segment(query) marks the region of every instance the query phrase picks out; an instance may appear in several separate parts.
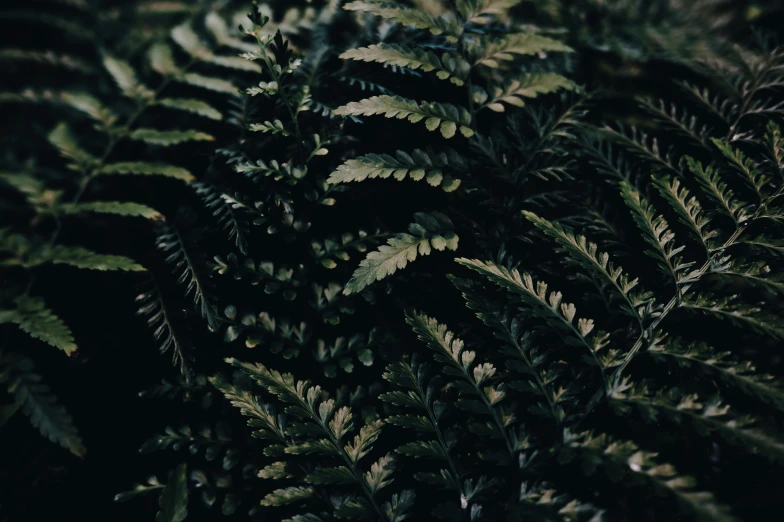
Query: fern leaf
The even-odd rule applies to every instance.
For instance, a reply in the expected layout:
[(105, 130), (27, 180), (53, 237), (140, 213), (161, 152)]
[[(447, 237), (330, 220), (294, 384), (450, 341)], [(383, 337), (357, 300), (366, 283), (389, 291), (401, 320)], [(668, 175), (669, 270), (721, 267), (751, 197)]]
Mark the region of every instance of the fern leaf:
[(327, 182), (332, 184), (362, 181), (377, 178), (383, 179), (393, 176), (397, 181), (407, 178), (417, 181), (425, 180), (431, 186), (441, 186), (445, 192), (452, 192), (460, 186), (460, 180), (443, 173), (444, 169), (466, 171), (467, 167), (462, 157), (451, 148), (437, 154), (433, 152), (416, 149), (411, 154), (401, 151), (397, 151), (394, 156), (386, 154), (370, 154), (350, 160), (339, 166), (337, 170), (330, 175)]
[(719, 352), (701, 343), (687, 344), (675, 341), (664, 343), (658, 343), (650, 348), (647, 353), (655, 359), (672, 362), (676, 366), (685, 369), (688, 375), (699, 379), (702, 374), (711, 383), (715, 382), (721, 387), (731, 393), (739, 391), (747, 396), (752, 397), (772, 406), (780, 411), (784, 411), (784, 390), (774, 377), (758, 372), (750, 362), (737, 360), (730, 352)]
[(725, 320), (738, 327), (750, 329), (779, 340), (784, 340), (784, 330), (778, 325), (776, 320), (758, 306), (747, 306), (739, 303), (735, 296), (719, 298), (710, 294), (702, 293), (698, 295), (690, 294), (680, 305), (683, 309), (714, 317), (721, 320)]
[(266, 495), (261, 501), (261, 505), (266, 506), (279, 506), (302, 502), (314, 497), (316, 493), (312, 487), (298, 486), (292, 486), (290, 487), (276, 490)]
[(655, 259), (661, 271), (670, 277), (676, 285), (680, 284), (685, 277), (684, 272), (694, 263), (683, 263), (678, 254), (684, 250), (684, 246), (674, 246), (673, 241), (675, 237), (674, 233), (670, 230), (667, 222), (637, 190), (626, 182), (621, 182), (621, 194), (645, 240), (653, 248), (646, 251), (648, 255)]
[(527, 73), (519, 79), (510, 82), (502, 88), (494, 88), (492, 97), (488, 101), (483, 103), (482, 108), (486, 107), (499, 112), (503, 111), (503, 106), (496, 105), (502, 102), (517, 107), (522, 107), (526, 104), (522, 98), (535, 98), (539, 95), (552, 93), (562, 89), (572, 91), (577, 89), (577, 85), (560, 74), (545, 72), (547, 73)]
[(406, 26), (430, 31), (433, 35), (444, 35), (448, 41), (455, 43), (460, 34), (460, 29), (454, 21), (449, 21), (439, 16), (432, 16), (421, 9), (405, 7), (397, 3), (379, 0), (365, 0), (363, 1), (352, 1), (342, 7), (346, 10), (353, 11), (368, 12), (383, 18)]
[(224, 79), (206, 76), (195, 73), (187, 73), (177, 78), (178, 80), (189, 85), (216, 92), (236, 96), (240, 96), (240, 89), (230, 82)]
[(147, 55), (150, 65), (152, 69), (163, 76), (176, 76), (180, 74), (180, 70), (177, 66), (170, 46), (161, 42), (157, 42), (149, 48)]
[(242, 207), (234, 200), (226, 194), (222, 194), (215, 191), (214, 187), (205, 183), (198, 182), (193, 184), (197, 194), (201, 197), (208, 209), (212, 211), (213, 216), (217, 218), (223, 229), (229, 231), (229, 239), (233, 241), (242, 254), (247, 254), (247, 236), (248, 220), (243, 217), (240, 213)]
[(746, 204), (734, 196), (733, 191), (724, 183), (716, 170), (711, 166), (704, 167), (701, 163), (687, 156), (686, 160), (688, 167), (692, 174), (696, 177), (700, 187), (707, 197), (717, 204), (721, 213), (735, 222), (736, 227), (745, 221), (750, 217), (745, 209)]
[(106, 54), (103, 58), (103, 62), (104, 66), (117, 84), (124, 95), (135, 100), (150, 100), (156, 96), (154, 92), (145, 86), (139, 81), (135, 72), (131, 66), (126, 62)]
[[(248, 418), (247, 425), (255, 429), (253, 434), (256, 438), (278, 442), (289, 445), (290, 443), (283, 426), (281, 426), (280, 419), (270, 407), (259, 402), (258, 398), (248, 391), (239, 389), (216, 377), (210, 377), (210, 382), (223, 393), (233, 406), (240, 409), (242, 415)], [(267, 470), (267, 474), (275, 473), (275, 478), (281, 478), (282, 471)], [(263, 478), (269, 478), (262, 476), (261, 471), (259, 475)]]
[(447, 248), (453, 251), (457, 249), (458, 237), (453, 231), (453, 226), (448, 217), (439, 213), (416, 213), (414, 217), (414, 223), (410, 224), (408, 233), (401, 233), (388, 240), (388, 244), (369, 254), (361, 263), (344, 289), (344, 294), (358, 293), (366, 287), (376, 281), (384, 278), (403, 268), (410, 262), (415, 260), (418, 255), (430, 255), (431, 247), (441, 251)]
[(156, 105), (168, 108), (192, 113), (214, 120), (222, 120), (223, 116), (219, 111), (207, 103), (197, 99), (164, 98), (156, 102)]
[(192, 181), (195, 177), (187, 170), (177, 166), (160, 163), (130, 162), (122, 162), (118, 163), (110, 163), (103, 166), (97, 173), (99, 175), (155, 175), (173, 178), (188, 182)]
[(99, 202), (61, 204), (59, 209), (66, 214), (98, 213), (118, 215), (122, 216), (141, 217), (154, 220), (163, 219), (162, 214), (147, 205), (131, 202), (97, 201)]
[(500, 67), (502, 61), (511, 61), (517, 56), (536, 55), (547, 52), (574, 52), (570, 47), (556, 40), (534, 33), (520, 33), (493, 40), (484, 40), (474, 48), (470, 52), (474, 64), (495, 68)]
[(681, 509), (692, 514), (696, 520), (704, 522), (735, 522), (734, 518), (728, 514), (727, 509), (716, 502), (710, 494), (694, 490), (694, 480), (689, 477), (679, 475), (677, 471), (672, 465), (659, 463), (654, 460), (655, 454), (639, 449), (634, 443), (627, 441), (613, 441), (606, 435), (597, 435), (583, 434), (578, 436), (569, 436), (567, 448), (560, 452), (559, 458), (562, 462), (572, 460), (576, 450), (582, 461), (582, 470), (587, 476), (594, 475), (599, 463), (616, 463), (615, 467), (626, 471), (630, 480), (646, 483), (660, 494), (672, 495)]
[(714, 144), (729, 161), (731, 167), (740, 174), (746, 183), (756, 194), (760, 202), (764, 200), (763, 192), (765, 187), (770, 180), (758, 167), (753, 160), (747, 157), (740, 149), (734, 148), (728, 142), (712, 138)]
[(689, 190), (682, 186), (680, 180), (676, 178), (659, 178), (653, 177), (653, 183), (658, 191), (673, 208), (678, 215), (680, 220), (692, 233), (695, 239), (700, 242), (709, 258), (715, 247), (714, 243), (719, 233), (710, 227), (710, 219), (706, 217), (699, 202), (696, 197), (690, 196)]
[(159, 510), (156, 516), (156, 522), (183, 522), (187, 516), (188, 497), (187, 474), (186, 464), (182, 463), (169, 473), (169, 479), (161, 494), (159, 501)]
[(470, 65), (461, 58), (455, 57), (448, 53), (443, 53), (440, 57), (435, 53), (428, 50), (408, 47), (400, 45), (382, 43), (361, 48), (349, 50), (340, 55), (340, 58), (369, 62), (381, 63), (426, 72), (435, 71), (438, 78), (444, 80), (448, 79), (452, 83), (459, 86), (463, 85), (464, 81), (470, 72)]
[(373, 97), (357, 102), (352, 102), (335, 110), (334, 114), (342, 116), (356, 116), (381, 114), (388, 118), (406, 119), (413, 123), (425, 120), (426, 127), (431, 131), (440, 128), (442, 135), (447, 139), (453, 137), (458, 129), (464, 137), (471, 137), (475, 132), (470, 128), (471, 122), (470, 113), (464, 108), (449, 104), (443, 104), (428, 102), (419, 102), (396, 96), (383, 95)]
[(60, 153), (63, 157), (74, 161), (75, 163), (68, 166), (73, 170), (78, 170), (86, 173), (97, 161), (95, 157), (80, 147), (74, 136), (65, 122), (60, 122), (48, 135), (48, 140)]
[(21, 49), (8, 48), (4, 49), (0, 49), (0, 61), (26, 61), (50, 65), (60, 67), (85, 74), (92, 74), (95, 72), (92, 66), (87, 62), (75, 56), (66, 54), (61, 54), (50, 50), (42, 51), (27, 49)]
[(216, 55), (201, 40), (189, 24), (186, 22), (172, 29), (171, 34), (172, 39), (189, 55), (196, 60), (227, 68), (242, 71), (260, 73), (261, 69), (258, 65), (250, 61), (234, 56), (229, 57)]
[(59, 94), (59, 101), (66, 105), (87, 115), (96, 121), (110, 127), (117, 119), (117, 116), (107, 107), (101, 103), (98, 99), (86, 93), (63, 92)]
[(128, 135), (130, 139), (144, 142), (151, 145), (155, 145), (167, 147), (190, 141), (215, 141), (214, 137), (205, 133), (193, 130), (170, 130), (164, 131), (152, 129), (141, 128), (133, 131)]
[(193, 303), (202, 318), (206, 319), (209, 327), (214, 331), (218, 330), (217, 316), (214, 306), (208, 297), (205, 281), (199, 271), (194, 259), (188, 251), (183, 237), (177, 229), (167, 225), (163, 225), (163, 231), (158, 235), (157, 247), (167, 255), (166, 262), (173, 265), (175, 273), (179, 274), (178, 282), (186, 285), (186, 295), (192, 295)]
[(181, 373), (188, 383), (191, 377), (191, 373), (189, 365), (190, 359), (184, 345), (178, 337), (171, 318), (160, 293), (156, 287), (150, 291), (139, 294), (135, 300), (139, 307), (136, 314), (146, 317), (148, 325), (154, 329), (153, 336), (160, 344), (159, 351), (163, 353), (172, 348), (172, 364), (179, 365)]
[(15, 299), (16, 308), (12, 310), (0, 310), (0, 324), (9, 322), (17, 324), (20, 328), (32, 337), (64, 351), (66, 355), (70, 355), (77, 350), (73, 335), (69, 327), (47, 307), (42, 299), (33, 297), (19, 297)]
[(594, 329), (594, 323), (592, 319), (578, 318), (575, 324), (576, 308), (572, 303), (562, 303), (562, 294), (558, 292), (548, 292), (547, 284), (541, 281), (535, 283), (528, 273), (521, 274), (516, 270), (511, 270), (491, 262), (458, 258), (457, 262), (479, 273), (495, 284), (517, 296), (532, 310), (535, 316), (543, 318), (547, 324), (563, 335), (565, 342), (571, 346), (580, 345), (587, 349), (603, 373), (605, 368), (619, 364), (614, 351), (610, 351), (606, 354), (599, 353), (608, 345), (608, 335), (600, 332), (590, 336)]
[(578, 236), (556, 223), (552, 223), (530, 212), (523, 211), (524, 216), (537, 227), (563, 247), (574, 261), (603, 281), (611, 285), (615, 293), (623, 301), (622, 310), (641, 324), (644, 319), (650, 311), (652, 298), (648, 292), (632, 292), (638, 283), (637, 279), (630, 280), (621, 268), (617, 267), (609, 261), (609, 254), (599, 252), (596, 244), (590, 242), (583, 236)]
[[(33, 372), (33, 362), (26, 358), (22, 358), (12, 362), (12, 373), (8, 382), (8, 390), (14, 397), (15, 403), (30, 420), (31, 424), (47, 439), (58, 444), (80, 458), (84, 457), (86, 450), (72, 418), (63, 406), (57, 403), (57, 399), (48, 386), (43, 384), (41, 376)], [(4, 380), (2, 374), (0, 374), (0, 380)]]
[(115, 255), (98, 254), (82, 247), (76, 247), (61, 245), (57, 245), (47, 251), (43, 251), (40, 255), (33, 258), (31, 266), (46, 262), (50, 262), (56, 264), (66, 264), (77, 268), (104, 271), (145, 271), (146, 269), (128, 257)]

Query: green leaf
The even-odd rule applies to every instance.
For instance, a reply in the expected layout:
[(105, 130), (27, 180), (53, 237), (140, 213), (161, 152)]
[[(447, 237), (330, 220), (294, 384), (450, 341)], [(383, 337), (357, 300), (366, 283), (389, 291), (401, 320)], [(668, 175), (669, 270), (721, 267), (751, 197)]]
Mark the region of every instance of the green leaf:
[(176, 145), (188, 141), (215, 141), (214, 137), (205, 133), (193, 130), (171, 130), (163, 131), (152, 129), (141, 128), (133, 131), (129, 134), (130, 139), (144, 142), (151, 145), (168, 146)]
[(110, 163), (103, 166), (97, 173), (99, 175), (154, 175), (174, 178), (189, 182), (195, 178), (187, 169), (172, 165), (160, 163), (132, 162), (122, 162), (118, 163)]
[(124, 95), (135, 100), (150, 100), (156, 96), (154, 92), (145, 86), (139, 81), (135, 72), (129, 63), (106, 54), (103, 58), (103, 62), (104, 66), (113, 78)]
[(394, 469), (392, 455), (386, 455), (371, 465), (370, 471), (366, 472), (364, 476), (365, 481), (369, 488), (371, 493), (375, 494), (382, 489), (387, 486), (392, 482), (392, 476)]
[(652, 298), (650, 293), (634, 291), (638, 284), (638, 280), (629, 278), (620, 267), (615, 266), (610, 260), (609, 254), (598, 251), (598, 246), (594, 243), (590, 242), (582, 235), (576, 235), (559, 224), (548, 221), (530, 212), (523, 211), (523, 215), (539, 229), (552, 238), (560, 245), (565, 248), (570, 258), (586, 270), (598, 277), (600, 281), (608, 283), (613, 291), (613, 298), (620, 299), (622, 303), (622, 309), (625, 313), (639, 322), (648, 314)]
[(42, 377), (33, 372), (33, 363), (29, 359), (21, 358), (12, 363), (11, 374), (8, 384), (8, 392), (14, 396), (15, 403), (30, 420), (31, 424), (46, 438), (58, 444), (80, 458), (84, 457), (86, 450), (71, 417), (64, 407), (57, 403), (57, 397), (53, 394), (48, 386), (42, 383)]
[(431, 16), (421, 8), (409, 8), (392, 2), (377, 0), (366, 0), (362, 1), (351, 1), (342, 8), (352, 11), (368, 12), (388, 20), (410, 27), (428, 30), (434, 35), (444, 34), (449, 42), (456, 42), (462, 30), (455, 21), (450, 21), (438, 16)]
[(304, 481), (310, 484), (320, 485), (327, 484), (349, 484), (354, 483), (355, 478), (351, 471), (343, 465), (338, 467), (320, 469), (310, 473), (304, 478)]
[(337, 170), (331, 174), (327, 181), (332, 184), (363, 181), (376, 178), (385, 179), (392, 176), (397, 180), (402, 180), (407, 177), (415, 181), (425, 180), (432, 186), (441, 186), (445, 192), (452, 192), (459, 187), (461, 181), (448, 174), (444, 174), (444, 170), (457, 170), (463, 172), (467, 171), (467, 166), (461, 156), (452, 149), (437, 154), (433, 152), (416, 149), (411, 154), (401, 151), (397, 151), (394, 156), (386, 154), (369, 154), (350, 160), (339, 166)]
[(679, 255), (686, 247), (682, 245), (676, 247), (674, 243), (675, 236), (664, 217), (658, 214), (653, 207), (639, 191), (623, 180), (620, 184), (622, 198), (631, 212), (633, 219), (642, 233), (644, 240), (653, 248), (645, 251), (648, 255), (655, 259), (661, 271), (672, 279), (676, 286), (686, 277), (685, 273), (694, 263), (683, 263)]
[(187, 510), (189, 493), (187, 483), (187, 469), (186, 464), (182, 463), (169, 473), (169, 478), (168, 482), (164, 488), (159, 500), (159, 510), (156, 516), (156, 522), (182, 522), (187, 516), (188, 512)]
[(177, 78), (178, 80), (189, 85), (212, 91), (236, 96), (240, 96), (239, 88), (230, 82), (224, 79), (206, 76), (195, 73), (187, 73)]
[(517, 107), (522, 107), (526, 104), (522, 98), (535, 98), (539, 95), (552, 93), (562, 89), (572, 91), (578, 89), (576, 84), (563, 76), (555, 73), (547, 72), (543, 73), (527, 73), (518, 79), (510, 82), (503, 87), (494, 88), (490, 99), (482, 105), (482, 108), (490, 108), (499, 112), (498, 108), (489, 107), (492, 105), (501, 102)]
[(728, 188), (727, 184), (723, 182), (718, 172), (711, 166), (704, 167), (701, 163), (688, 156), (687, 155), (686, 161), (690, 171), (694, 174), (704, 194), (718, 205), (717, 211), (733, 220), (737, 226), (744, 221), (748, 220), (749, 216), (745, 209), (746, 204), (734, 195), (733, 191)]
[(64, 351), (68, 356), (77, 350), (73, 335), (69, 327), (46, 306), (43, 299), (32, 297), (19, 297), (15, 299), (16, 308), (12, 310), (0, 310), (0, 324), (10, 322), (17, 324), (20, 328), (31, 336)]
[(371, 451), (373, 445), (380, 435), (383, 421), (377, 420), (362, 427), (359, 433), (355, 437), (352, 443), (345, 446), (344, 450), (353, 464), (355, 464)]
[(51, 262), (55, 264), (65, 264), (79, 268), (103, 271), (112, 271), (116, 270), (127, 271), (145, 271), (146, 269), (128, 257), (115, 255), (98, 254), (85, 248), (60, 245), (56, 245), (48, 252), (43, 252), (37, 262)]
[(315, 491), (312, 487), (298, 486), (290, 487), (276, 490), (266, 495), (261, 501), (261, 505), (266, 506), (277, 506), (286, 505), (294, 503), (306, 501), (315, 495)]
[(258, 65), (250, 61), (234, 56), (229, 57), (216, 55), (212, 52), (210, 48), (203, 43), (199, 37), (193, 30), (189, 23), (186, 22), (172, 29), (171, 34), (172, 39), (187, 53), (194, 59), (227, 68), (243, 71), (260, 73), (261, 69)]
[(425, 119), (426, 128), (432, 131), (440, 128), (442, 135), (448, 139), (454, 136), (458, 128), (465, 137), (471, 137), (475, 132), (470, 128), (471, 122), (470, 113), (464, 108), (449, 104), (443, 104), (431, 102), (418, 102), (397, 96), (384, 95), (372, 97), (358, 102), (352, 102), (333, 111), (335, 115), (348, 116), (374, 115), (381, 114), (388, 118), (407, 119), (414, 124)]
[(453, 251), (457, 249), (458, 237), (453, 231), (453, 226), (450, 220), (445, 215), (438, 213), (418, 213), (414, 215), (415, 222), (409, 225), (409, 233), (401, 233), (388, 240), (387, 245), (380, 246), (378, 250), (371, 252), (361, 263), (344, 289), (344, 294), (357, 293), (369, 285), (394, 273), (416, 259), (418, 255), (430, 255), (431, 247), (440, 251), (446, 248)]
[(60, 210), (66, 214), (99, 213), (118, 215), (123, 216), (142, 217), (155, 220), (164, 218), (159, 212), (149, 206), (132, 202), (125, 202), (99, 201), (97, 202), (60, 204)]
[(151, 68), (158, 73), (164, 76), (174, 76), (180, 74), (180, 70), (177, 66), (173, 56), (172, 50), (170, 46), (162, 42), (158, 42), (153, 44), (148, 51), (148, 58)]
[(448, 79), (452, 83), (461, 87), (470, 72), (470, 65), (461, 58), (455, 57), (448, 53), (443, 53), (440, 57), (433, 51), (393, 44), (386, 44), (382, 43), (361, 48), (349, 50), (340, 55), (340, 58), (380, 63), (426, 72), (435, 71), (438, 78), (443, 80)]
[(97, 158), (92, 155), (80, 147), (69, 127), (65, 122), (61, 122), (48, 134), (48, 141), (59, 151), (62, 156), (75, 162), (75, 163), (68, 166), (73, 170), (79, 170), (85, 172), (90, 169), (93, 164), (97, 162)]
[(156, 101), (156, 105), (162, 106), (167, 108), (190, 112), (207, 118), (220, 121), (223, 117), (221, 113), (210, 105), (200, 100), (196, 99), (166, 98)]
[(501, 62), (514, 60), (515, 56), (531, 56), (546, 52), (574, 52), (570, 47), (556, 40), (534, 33), (518, 33), (494, 40), (482, 39), (479, 44), (469, 50), (472, 61), (476, 64), (494, 68), (501, 67)]

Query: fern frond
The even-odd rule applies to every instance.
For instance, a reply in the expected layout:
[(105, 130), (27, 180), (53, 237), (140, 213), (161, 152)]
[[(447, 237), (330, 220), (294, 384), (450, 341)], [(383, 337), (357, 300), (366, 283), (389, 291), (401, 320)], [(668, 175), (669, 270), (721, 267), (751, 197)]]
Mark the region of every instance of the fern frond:
[(223, 119), (222, 113), (207, 103), (197, 99), (164, 98), (157, 101), (156, 105), (172, 109), (188, 112), (214, 120), (219, 121)]
[(552, 328), (562, 334), (564, 341), (571, 346), (582, 346), (586, 348), (603, 375), (606, 368), (618, 364), (615, 351), (611, 350), (604, 354), (600, 353), (608, 344), (608, 335), (602, 332), (596, 332), (591, 335), (595, 326), (593, 320), (579, 317), (575, 324), (576, 308), (572, 303), (564, 303), (560, 292), (548, 292), (548, 285), (541, 281), (535, 283), (530, 275), (526, 273), (521, 274), (516, 270), (511, 270), (491, 262), (458, 258), (457, 262), (475, 271), (500, 287), (519, 297), (524, 304), (529, 307), (535, 316), (543, 319)]
[(195, 60), (206, 62), (215, 65), (236, 70), (256, 73), (261, 72), (261, 68), (256, 64), (250, 61), (234, 56), (221, 56), (214, 54), (210, 48), (202, 42), (200, 38), (187, 22), (172, 29), (171, 34), (171, 38), (189, 55)]
[(337, 170), (329, 176), (328, 182), (333, 184), (362, 181), (377, 178), (384, 179), (391, 176), (398, 180), (402, 180), (407, 177), (415, 181), (425, 180), (431, 186), (441, 186), (445, 192), (452, 192), (459, 187), (461, 181), (448, 174), (444, 174), (443, 170), (452, 170), (460, 172), (467, 172), (467, 166), (461, 155), (449, 148), (440, 153), (417, 149), (409, 154), (402, 151), (397, 151), (394, 156), (387, 154), (369, 154), (350, 160), (339, 166)]
[(444, 80), (448, 79), (452, 83), (459, 86), (463, 85), (465, 80), (470, 72), (470, 65), (459, 57), (455, 57), (448, 53), (443, 53), (440, 57), (435, 53), (426, 49), (414, 48), (393, 44), (385, 44), (381, 43), (362, 48), (347, 50), (339, 58), (371, 62), (375, 62), (427, 72), (435, 71), (438, 78)]
[(124, 256), (99, 254), (82, 247), (56, 245), (50, 249), (45, 248), (31, 256), (26, 266), (36, 266), (43, 263), (50, 262), (56, 264), (66, 264), (77, 268), (104, 271), (147, 271), (144, 267), (129, 258)]
[(574, 52), (570, 47), (556, 40), (534, 33), (519, 33), (496, 39), (484, 39), (477, 45), (469, 50), (472, 61), (475, 65), (482, 65), (493, 68), (500, 67), (502, 61), (511, 61), (517, 56), (536, 55), (547, 52)]
[(754, 422), (752, 418), (735, 416), (730, 413), (730, 407), (722, 404), (717, 397), (703, 402), (696, 394), (684, 395), (668, 392), (652, 394), (644, 387), (638, 386), (623, 392), (616, 392), (611, 399), (612, 406), (620, 407), (621, 414), (628, 414), (628, 407), (638, 409), (647, 423), (660, 423), (659, 417), (667, 418), (679, 425), (692, 425), (700, 434), (713, 434), (724, 443), (737, 446), (750, 453), (761, 455), (773, 461), (784, 462), (784, 444), (768, 436), (753, 426)]
[(673, 243), (675, 235), (669, 228), (667, 221), (662, 216), (657, 214), (652, 206), (637, 189), (627, 182), (621, 182), (621, 195), (630, 211), (634, 220), (642, 234), (644, 239), (652, 248), (645, 252), (656, 260), (660, 270), (666, 275), (670, 277), (676, 286), (680, 285), (687, 277), (686, 271), (695, 263), (691, 262), (683, 262), (678, 255), (686, 248), (682, 245), (676, 246)]
[(219, 78), (211, 77), (189, 72), (177, 77), (177, 80), (183, 83), (193, 86), (223, 94), (228, 94), (234, 96), (239, 96), (239, 88), (229, 81)]
[(741, 361), (728, 352), (720, 352), (702, 343), (694, 343), (688, 344), (676, 341), (662, 343), (658, 343), (650, 347), (647, 352), (652, 357), (684, 369), (689, 375), (699, 379), (702, 374), (708, 380), (731, 392), (739, 391), (747, 396), (752, 397), (774, 407), (780, 411), (784, 411), (784, 390), (773, 376), (758, 372), (749, 361)]
[(417, 313), (411, 313), (406, 315), (406, 321), (412, 328), (420, 340), (435, 352), (434, 357), (436, 361), (444, 365), (444, 372), (465, 382), (466, 386), (461, 386), (461, 391), (467, 392), (471, 398), (479, 400), (479, 408), (489, 414), (493, 421), (493, 437), (504, 441), (509, 456), (514, 459), (516, 446), (512, 441), (507, 431), (508, 424), (503, 421), (495, 406), (504, 399), (506, 393), (498, 386), (493, 386), (491, 382), (496, 373), (496, 369), (491, 363), (480, 363), (475, 365), (476, 352), (465, 349), (463, 341), (458, 338), (443, 324), (439, 324), (436, 320)]
[(0, 323), (13, 323), (32, 337), (64, 351), (66, 355), (70, 355), (77, 350), (73, 335), (66, 323), (47, 308), (42, 298), (20, 296), (13, 300), (17, 308), (9, 310), (0, 310)]
[(104, 165), (97, 171), (96, 175), (155, 175), (169, 177), (188, 182), (193, 180), (194, 176), (187, 170), (178, 166), (160, 163), (132, 162), (121, 162), (117, 163), (109, 163)]
[(156, 220), (163, 219), (162, 214), (149, 206), (132, 202), (96, 201), (96, 202), (60, 204), (59, 208), (63, 213), (68, 214), (97, 213), (136, 217), (142, 217), (148, 219)]
[(151, 290), (139, 294), (135, 300), (139, 307), (136, 312), (137, 315), (144, 316), (148, 325), (154, 329), (153, 334), (156, 341), (160, 342), (159, 351), (163, 354), (170, 349), (172, 350), (172, 363), (179, 366), (180, 371), (188, 383), (191, 377), (190, 361), (191, 357), (186, 350), (184, 343), (179, 338), (171, 317), (158, 288), (154, 286)]
[(758, 167), (752, 159), (747, 157), (740, 149), (732, 147), (730, 143), (713, 138), (712, 141), (714, 144), (729, 161), (730, 166), (741, 175), (748, 186), (755, 192), (760, 202), (765, 199), (763, 193), (765, 187), (770, 180)]
[(655, 454), (640, 449), (631, 441), (614, 441), (606, 435), (581, 434), (569, 436), (568, 446), (558, 456), (560, 462), (568, 462), (577, 458), (581, 460), (583, 472), (589, 477), (595, 474), (600, 466), (613, 482), (622, 472), (630, 482), (647, 485), (658, 491), (674, 498), (680, 508), (688, 512), (701, 522), (736, 522), (726, 508), (716, 503), (709, 493), (695, 491), (695, 481), (689, 477), (679, 475), (677, 471), (672, 465), (659, 463), (654, 460)]
[(733, 192), (721, 178), (718, 172), (711, 166), (704, 167), (701, 163), (687, 156), (686, 161), (689, 169), (696, 178), (705, 195), (717, 204), (721, 213), (735, 222), (736, 227), (745, 221), (750, 217), (745, 209), (746, 204), (734, 196)]
[(192, 130), (160, 130), (145, 128), (140, 128), (131, 132), (128, 137), (133, 140), (142, 141), (148, 144), (166, 147), (171, 146), (190, 141), (215, 141), (214, 137), (203, 132)]
[(563, 90), (572, 91), (577, 89), (576, 84), (562, 75), (555, 73), (547, 72), (543, 73), (527, 73), (518, 79), (513, 80), (504, 86), (494, 88), (492, 94), (487, 101), (482, 102), (482, 106), (501, 113), (504, 109), (502, 105), (497, 105), (503, 102), (516, 107), (521, 107), (525, 106), (524, 98), (535, 98), (541, 94), (548, 94)]
[(436, 212), (431, 214), (417, 212), (414, 216), (414, 223), (410, 223), (408, 233), (401, 233), (388, 240), (387, 245), (383, 245), (377, 250), (370, 253), (361, 263), (344, 289), (344, 294), (358, 293), (369, 285), (394, 273), (416, 259), (418, 255), (430, 255), (431, 247), (442, 252), (445, 248), (453, 251), (457, 249), (458, 237), (453, 231), (453, 226), (448, 217)]
[(200, 273), (193, 259), (189, 253), (183, 237), (177, 229), (166, 225), (157, 239), (157, 247), (167, 255), (166, 262), (172, 265), (175, 273), (179, 273), (178, 282), (186, 285), (186, 295), (192, 294), (193, 302), (200, 314), (207, 322), (210, 328), (214, 331), (218, 330), (216, 310), (207, 295), (207, 289)]
[(647, 292), (633, 292), (634, 288), (638, 286), (638, 278), (630, 280), (628, 275), (619, 267), (610, 262), (609, 254), (600, 252), (596, 244), (588, 241), (584, 236), (575, 234), (557, 223), (553, 223), (527, 211), (523, 211), (523, 215), (537, 227), (563, 247), (575, 262), (596, 276), (601, 282), (605, 282), (612, 287), (616, 296), (622, 300), (622, 310), (628, 315), (636, 320), (640, 326), (651, 313), (654, 306), (651, 294)]
[(422, 10), (408, 7), (392, 2), (380, 0), (351, 1), (342, 7), (343, 9), (351, 11), (368, 12), (380, 17), (406, 26), (430, 31), (433, 35), (444, 35), (448, 41), (456, 42), (461, 32), (461, 28), (454, 22), (439, 16), (432, 16)]
[(203, 182), (192, 183), (197, 193), (202, 199), (206, 206), (221, 225), (223, 229), (229, 231), (229, 239), (234, 241), (235, 246), (239, 249), (241, 253), (247, 254), (247, 248), (248, 220), (241, 213), (242, 205), (238, 204), (230, 196), (217, 192), (214, 187)]
[(719, 234), (716, 230), (710, 227), (710, 219), (705, 214), (697, 198), (691, 195), (687, 188), (681, 185), (680, 179), (674, 178), (659, 178), (653, 177), (653, 183), (658, 191), (672, 207), (678, 215), (679, 219), (692, 233), (695, 239), (701, 243), (709, 259), (716, 246), (715, 242)]
[(352, 102), (335, 110), (334, 114), (342, 116), (366, 116), (381, 114), (388, 118), (406, 119), (413, 123), (424, 120), (428, 130), (432, 131), (440, 128), (442, 135), (448, 139), (454, 136), (457, 130), (465, 137), (471, 137), (475, 132), (470, 128), (471, 122), (470, 113), (464, 108), (450, 104), (429, 102), (418, 102), (397, 96), (382, 95), (373, 97), (357, 102)]
[(776, 323), (775, 318), (770, 316), (759, 306), (749, 306), (739, 302), (737, 296), (719, 297), (704, 292), (699, 294), (688, 294), (680, 305), (684, 309), (724, 320), (737, 327), (750, 329), (779, 340), (784, 340), (784, 330)]
[(134, 69), (126, 62), (107, 54), (103, 58), (103, 65), (110, 74), (124, 95), (135, 100), (151, 100), (156, 96), (154, 92), (140, 82)]
[(58, 444), (78, 457), (83, 458), (86, 452), (81, 438), (72, 418), (65, 408), (57, 402), (57, 398), (43, 381), (42, 377), (35, 372), (32, 361), (26, 358), (10, 359), (0, 360), (0, 382), (6, 382), (8, 391), (14, 396), (15, 403), (30, 420), (31, 424), (47, 439)]
[(183, 522), (187, 516), (188, 499), (187, 474), (187, 468), (185, 463), (178, 466), (169, 473), (168, 482), (163, 489), (159, 501), (159, 507), (160, 509), (156, 515), (156, 522)]

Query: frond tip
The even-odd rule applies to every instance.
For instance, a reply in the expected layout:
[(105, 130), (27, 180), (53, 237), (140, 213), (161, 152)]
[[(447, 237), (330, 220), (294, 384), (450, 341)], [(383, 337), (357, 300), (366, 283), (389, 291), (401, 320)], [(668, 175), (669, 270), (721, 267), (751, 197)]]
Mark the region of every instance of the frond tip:
[(453, 251), (457, 249), (458, 237), (453, 231), (453, 226), (448, 217), (438, 212), (430, 213), (415, 213), (414, 218), (415, 222), (409, 225), (409, 233), (401, 233), (388, 240), (388, 244), (382, 246), (377, 250), (370, 253), (361, 263), (344, 289), (344, 294), (357, 293), (374, 282), (382, 279), (405, 267), (407, 263), (416, 259), (418, 255), (430, 255), (431, 247), (440, 251), (446, 248)]

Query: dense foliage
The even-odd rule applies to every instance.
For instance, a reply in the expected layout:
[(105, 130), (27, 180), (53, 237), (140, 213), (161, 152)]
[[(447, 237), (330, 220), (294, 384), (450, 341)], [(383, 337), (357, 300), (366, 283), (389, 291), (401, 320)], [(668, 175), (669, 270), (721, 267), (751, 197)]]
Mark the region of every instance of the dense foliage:
[(39, 520), (53, 513), (178, 522), (221, 518), (310, 522), (338, 520), (755, 521), (782, 507), (784, 397), (782, 364), (784, 269), (784, 47), (777, 46), (784, 14), (776, 2), (569, 0), (272, 1), (258, 5), (238, 0), (148, 1), (34, 0), (0, 7), (3, 128), (0, 161), (0, 335), (0, 435), (3, 439), (0, 520)]

